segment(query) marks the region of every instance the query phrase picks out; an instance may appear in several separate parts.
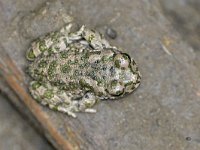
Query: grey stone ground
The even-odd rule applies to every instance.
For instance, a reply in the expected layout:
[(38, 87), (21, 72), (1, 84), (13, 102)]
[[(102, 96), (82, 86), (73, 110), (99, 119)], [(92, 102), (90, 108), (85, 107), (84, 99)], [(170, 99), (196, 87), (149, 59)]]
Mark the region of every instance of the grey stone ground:
[[(156, 121), (152, 121), (152, 124), (146, 126), (151, 127), (151, 133), (155, 140), (147, 140), (155, 143), (155, 149), (156, 147), (156, 140), (159, 140), (153, 135), (161, 136), (165, 136), (165, 141), (162, 141), (163, 145), (169, 142), (173, 145), (183, 145), (183, 150), (187, 148), (192, 148), (197, 149), (199, 146), (199, 129), (198, 106), (195, 108), (196, 104), (191, 102), (190, 109), (184, 105), (189, 103), (183, 102), (177, 97), (167, 100), (167, 96), (161, 99), (157, 97), (151, 97), (155, 99), (155, 101), (159, 101), (162, 106), (162, 111), (155, 106), (156, 110), (152, 105), (152, 110), (150, 111), (152, 118)], [(31, 150), (41, 149), (49, 150), (53, 149), (46, 141), (37, 134), (25, 120), (19, 116), (19, 115), (7, 101), (8, 100), (0, 96), (0, 150), (24, 150), (22, 149)], [(163, 8), (163, 13), (165, 13), (174, 26), (180, 33), (184, 41), (189, 43), (194, 49), (195, 59), (191, 59), (195, 65), (198, 69), (199, 78), (200, 76), (200, 46), (199, 42), (200, 36), (199, 30), (200, 32), (200, 2), (197, 0), (162, 0), (161, 4)], [(20, 17), (20, 10), (26, 11), (37, 6), (41, 5), (44, 1), (32, 1), (22, 0), (18, 2), (15, 2), (11, 0), (0, 0), (0, 20), (4, 20), (0, 24), (1, 29), (8, 25), (12, 21), (10, 20), (15, 20), (16, 14), (17, 12)], [(140, 117), (147, 120), (150, 118), (144, 118), (149, 114), (142, 114), (143, 111), (137, 111), (146, 104), (146, 101), (142, 101), (136, 109), (136, 112), (139, 112)], [(145, 137), (137, 137), (141, 140), (144, 139), (143, 143), (151, 146), (151, 143), (145, 143)], [(181, 108), (185, 108), (188, 110), (179, 110), (179, 104), (183, 104)], [(139, 128), (140, 125), (140, 120), (135, 119), (136, 123)], [(136, 131), (135, 130), (136, 134), (143, 135), (143, 131)], [(175, 117), (177, 112), (182, 115), (178, 119)], [(169, 127), (174, 121), (176, 126), (172, 128)], [(152, 66), (154, 67), (157, 65), (153, 64), (148, 64), (147, 68)], [(176, 77), (173, 82), (177, 84), (173, 87), (179, 86), (179, 83), (176, 83)], [(126, 137), (132, 137), (127, 130)], [(180, 92), (188, 92), (184, 90), (184, 86), (179, 88), (183, 90)], [(150, 59), (154, 56), (146, 56), (146, 59)], [(182, 129), (181, 127), (187, 127), (187, 130)], [(26, 8), (20, 4), (25, 3)], [(172, 134), (173, 132), (177, 133), (176, 136)], [(154, 88), (159, 87), (159, 85), (155, 85)], [(135, 145), (140, 142), (141, 141), (136, 141)], [(171, 91), (171, 94), (174, 94), (174, 91)], [(141, 150), (143, 149), (143, 146), (140, 146)], [(167, 84), (165, 88), (169, 88)], [(192, 122), (195, 126), (191, 126)], [(187, 120), (192, 121), (187, 123)], [(71, 10), (76, 9), (72, 7)], [(164, 115), (166, 119), (162, 118)], [(136, 33), (135, 36), (139, 36)], [(169, 99), (170, 97), (170, 93), (169, 91)], [(169, 110), (172, 110), (169, 114)], [(116, 139), (110, 139), (113, 141)], [(159, 114), (160, 110), (162, 112)], [(187, 141), (183, 143), (184, 140)], [(199, 94), (200, 97), (200, 93), (195, 93)], [(117, 145), (118, 143), (114, 143)], [(176, 147), (172, 147), (175, 149)], [(177, 123), (184, 123), (180, 124)]]
[(53, 150), (52, 146), (32, 128), (30, 124), (23, 118), (20, 115), (13, 107), (8, 101), (8, 99), (0, 95), (0, 150)]
[(171, 21), (174, 26), (181, 35), (183, 40), (186, 42), (190, 43), (190, 44), (193, 48), (195, 53), (196, 53), (195, 61), (194, 62), (199, 71), (200, 69), (200, 24), (200, 1), (198, 0), (170, 0), (164, 1), (166, 0), (161, 0), (161, 4), (163, 7), (164, 12), (166, 15)]

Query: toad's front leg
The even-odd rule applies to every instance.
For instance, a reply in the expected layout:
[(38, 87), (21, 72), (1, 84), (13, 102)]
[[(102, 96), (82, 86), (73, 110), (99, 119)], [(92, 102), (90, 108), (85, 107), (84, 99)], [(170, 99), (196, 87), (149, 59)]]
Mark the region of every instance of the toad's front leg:
[[(74, 24), (70, 23), (59, 30), (54, 32), (52, 32), (32, 42), (31, 47), (27, 50), (26, 54), (26, 58), (30, 61), (34, 61), (38, 56), (43, 55), (41, 54), (48, 55), (54, 53), (58, 53), (64, 50), (66, 50), (70, 43), (81, 39), (83, 37), (81, 36), (83, 28), (79, 29), (79, 31), (76, 27), (76, 24)], [(74, 31), (75, 29), (74, 33), (71, 33), (71, 29), (72, 27)]]
[(78, 102), (79, 104), (79, 108), (77, 108), (81, 111), (92, 113), (95, 113), (96, 111), (96, 110), (92, 108), (98, 101), (98, 98), (96, 96), (95, 97), (93, 93), (87, 92)]
[(45, 82), (45, 83), (37, 81), (32, 81), (30, 84), (29, 88), (30, 92), (34, 99), (43, 105), (45, 105), (49, 107), (51, 109), (59, 111), (66, 113), (71, 116), (75, 117), (77, 116), (73, 113), (75, 112), (78, 112), (78, 102), (76, 101), (72, 101), (72, 97), (67, 94), (64, 90), (59, 90), (56, 86), (52, 86), (49, 82)]

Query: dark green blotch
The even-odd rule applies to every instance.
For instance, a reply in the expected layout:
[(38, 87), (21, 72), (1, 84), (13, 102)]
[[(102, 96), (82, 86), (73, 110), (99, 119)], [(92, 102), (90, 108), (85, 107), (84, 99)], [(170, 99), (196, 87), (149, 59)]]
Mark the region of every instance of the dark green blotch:
[(79, 82), (79, 83), (81, 86), (82, 87), (87, 89), (91, 89), (89, 90), (94, 91), (94, 88), (88, 83), (84, 81), (86, 80), (81, 79)]
[(103, 96), (104, 95), (103, 92), (98, 92), (98, 96)]
[(80, 64), (79, 66), (82, 70), (85, 66), (85, 64)]
[(48, 53), (49, 55), (53, 54), (53, 49), (51, 48), (48, 49)]
[(43, 41), (40, 41), (39, 46), (40, 51), (43, 52), (46, 50), (47, 50), (47, 48), (45, 44), (45, 43), (44, 39)]
[(35, 58), (35, 56), (33, 52), (33, 50), (29, 50), (31, 51), (28, 51), (27, 55), (27, 59), (31, 60)]
[(47, 66), (47, 61), (43, 60), (37, 65), (41, 68), (43, 68)]
[(68, 52), (67, 51), (63, 51), (59, 54), (61, 54), (61, 58), (67, 58), (68, 56)]
[(49, 66), (49, 69), (55, 69), (57, 66), (57, 62), (55, 60), (51, 62)]
[(103, 82), (103, 80), (101, 78), (97, 77), (96, 82), (97, 80), (97, 85), (101, 85)]
[(131, 81), (127, 83), (126, 82), (125, 86), (128, 86), (133, 84), (133, 82)]
[(79, 54), (79, 49), (77, 47), (75, 50), (75, 55)]
[(51, 36), (52, 41), (55, 42), (59, 42), (58, 39), (58, 34), (59, 36), (58, 32), (54, 32)]
[(117, 85), (118, 81), (117, 80), (113, 80), (111, 83), (111, 87), (115, 87)]
[(67, 64), (65, 64), (61, 66), (61, 71), (62, 73), (66, 73), (71, 71), (71, 67)]
[(76, 63), (75, 61), (69, 60), (68, 59), (68, 64), (72, 65)]
[(115, 60), (115, 66), (118, 68), (120, 68), (120, 62), (121, 64), (120, 60)]
[(55, 106), (51, 108), (52, 110), (57, 111), (58, 110), (58, 106)]
[(91, 71), (86, 74), (89, 76), (94, 80), (96, 80), (97, 79), (95, 71)]
[(95, 36), (94, 36), (92, 33), (89, 37), (88, 41), (91, 42), (93, 40)]
[(74, 71), (74, 76), (79, 76), (83, 73), (81, 71), (77, 70)]
[(53, 92), (54, 91), (48, 90), (46, 91), (45, 92), (43, 96), (44, 96), (44, 97), (49, 99), (53, 98), (54, 95)]
[(35, 82), (31, 85), (33, 90), (35, 90), (41, 86), (41, 83), (39, 82)]
[(34, 74), (36, 75), (40, 75), (40, 73), (38, 69), (34, 69)]
[(48, 75), (50, 79), (54, 78), (55, 74), (54, 75), (54, 70), (50, 68), (48, 70)]
[(74, 82), (69, 82), (69, 87), (72, 91), (73, 90), (78, 88), (78, 84)]
[(57, 45), (55, 48), (56, 51), (59, 51), (60, 49)]
[(103, 56), (102, 59), (103, 62), (106, 62), (113, 61), (113, 56), (107, 57), (108, 56)]
[(81, 58), (82, 61), (86, 60), (86, 58), (87, 57), (83, 56)]
[(68, 90), (66, 91), (70, 90), (70, 87), (68, 85), (64, 84), (60, 84), (59, 87), (59, 89), (64, 90)]
[(104, 65), (103, 67), (102, 65), (102, 69), (104, 72), (107, 68), (108, 67)]

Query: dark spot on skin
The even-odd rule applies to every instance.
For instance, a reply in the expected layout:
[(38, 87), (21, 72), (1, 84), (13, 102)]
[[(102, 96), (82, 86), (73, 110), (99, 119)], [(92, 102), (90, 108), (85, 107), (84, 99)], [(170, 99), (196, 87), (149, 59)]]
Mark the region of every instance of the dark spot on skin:
[(113, 66), (110, 68), (111, 73), (112, 72), (115, 70)]
[(83, 61), (86, 59), (83, 55), (81, 58), (82, 62)]
[(66, 51), (62, 51), (61, 53), (60, 51), (61, 57), (62, 58), (67, 58), (68, 57), (68, 53)]
[(110, 69), (111, 76), (112, 75), (116, 74), (115, 73), (115, 68), (112, 66)]
[(101, 61), (97, 60), (93, 63), (97, 64)]
[(106, 76), (102, 76), (102, 77), (105, 81), (106, 77)]
[(88, 73), (88, 77), (89, 75), (91, 79), (96, 80), (97, 78), (95, 72), (96, 71), (92, 71)]
[(82, 73), (78, 70), (75, 70), (74, 72), (74, 76), (78, 76)]
[(34, 74), (36, 75), (40, 74), (39, 70), (38, 69), (34, 69)]
[(113, 29), (109, 27), (106, 29), (106, 33), (108, 37), (112, 39), (116, 39), (117, 35), (117, 32)]
[(84, 64), (80, 64), (79, 66), (82, 70), (83, 69), (85, 65)]
[(103, 66), (102, 69), (103, 70), (105, 71), (107, 68), (106, 66)]
[(89, 98), (88, 93), (87, 95), (86, 93), (85, 98)]
[(68, 63), (71, 64), (72, 62), (72, 60), (68, 60)]

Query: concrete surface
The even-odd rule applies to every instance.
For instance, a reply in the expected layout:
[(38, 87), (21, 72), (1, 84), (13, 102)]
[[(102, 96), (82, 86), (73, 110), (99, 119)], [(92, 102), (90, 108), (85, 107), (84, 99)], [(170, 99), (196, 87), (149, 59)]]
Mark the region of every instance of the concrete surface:
[(0, 41), (3, 46), (8, 52), (21, 70), (25, 69), (26, 63), (24, 56), (25, 51), (32, 40), (48, 31), (61, 26), (64, 22), (55, 21), (62, 17), (58, 16), (58, 19), (50, 18), (52, 22), (57, 22), (56, 27), (52, 27), (52, 24), (46, 23), (41, 21), (41, 14), (45, 13), (45, 8), (52, 8), (47, 10), (51, 12), (57, 11), (63, 8), (63, 13), (68, 12), (81, 24), (85, 24), (98, 30), (104, 33), (107, 26), (110, 26), (116, 30), (118, 34), (117, 40), (110, 40), (115, 45), (122, 47), (134, 57), (139, 66), (143, 76), (142, 85), (135, 93), (124, 98), (120, 101), (113, 101), (103, 102), (97, 105), (98, 113), (95, 115), (90, 115), (80, 114), (78, 120), (73, 120), (62, 114), (53, 112), (48, 109), (44, 108), (48, 113), (57, 127), (64, 126), (63, 124), (73, 124), (74, 130), (83, 129), (80, 133), (81, 137), (85, 137), (86, 142), (93, 145), (87, 149), (103, 149), (146, 150), (170, 150), (200, 150), (200, 129), (199, 124), (200, 120), (199, 116), (200, 106), (200, 71), (198, 62), (199, 53), (197, 44), (193, 44), (185, 37), (177, 31), (176, 27), (163, 14), (163, 5), (167, 10), (166, 4), (160, 5), (159, 1), (138, 0), (104, 1), (91, 1), (87, 0), (79, 1), (68, 0), (56, 1), (52, 1), (49, 6), (43, 6), (42, 1), (37, 0), (33, 2), (29, 1), (21, 0), (14, 2), (10, 0), (0, 0), (1, 9), (0, 22), (0, 30), (2, 34)]
[(8, 101), (9, 100), (1, 95), (0, 96), (0, 150), (52, 150), (54, 149), (49, 142), (48, 142), (35, 131), (27, 121), (26, 119), (21, 117), (19, 114)]
[[(195, 66), (200, 70), (200, 24), (200, 1), (198, 0), (160, 0), (163, 8), (163, 11), (166, 16), (171, 22), (172, 24), (175, 28), (180, 34), (183, 40), (188, 43), (193, 47), (195, 55), (196, 55), (194, 62)], [(200, 73), (199, 76), (200, 78)]]

